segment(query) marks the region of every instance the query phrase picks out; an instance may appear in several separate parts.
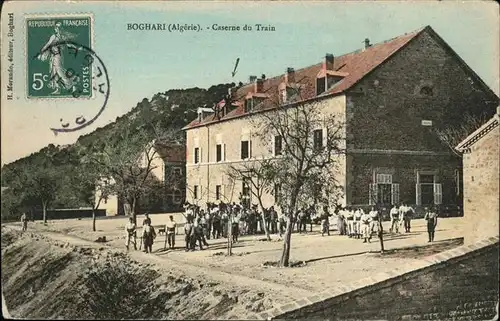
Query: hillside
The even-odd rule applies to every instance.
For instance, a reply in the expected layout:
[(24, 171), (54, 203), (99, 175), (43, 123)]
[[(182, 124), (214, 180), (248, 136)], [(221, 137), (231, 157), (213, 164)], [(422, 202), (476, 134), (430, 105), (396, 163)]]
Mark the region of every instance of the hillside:
[[(78, 171), (78, 158), (82, 150), (88, 152), (96, 152), (106, 142), (117, 139), (119, 133), (126, 129), (133, 132), (147, 125), (153, 125), (160, 129), (179, 130), (179, 138), (184, 140), (184, 133), (180, 129), (196, 117), (196, 108), (206, 105), (211, 107), (213, 103), (220, 101), (234, 84), (219, 84), (206, 89), (196, 87), (187, 89), (174, 89), (161, 93), (157, 93), (151, 99), (144, 98), (127, 113), (119, 117), (113, 122), (103, 127), (98, 128), (90, 134), (79, 137), (76, 143), (68, 146), (55, 146), (51, 144), (28, 156), (17, 160), (2, 167), (2, 187), (8, 187), (12, 180), (16, 180), (16, 173), (28, 170), (33, 171), (46, 167), (48, 158), (55, 159), (62, 182), (60, 191), (69, 190), (65, 187), (66, 179)], [(2, 219), (22, 210), (28, 210), (24, 204), (24, 209), (20, 209), (20, 205), (15, 196), (7, 189), (2, 191)], [(66, 193), (58, 193), (56, 198), (51, 204), (50, 208), (66, 208), (87, 206)], [(39, 204), (27, 204), (31, 207), (39, 207)]]

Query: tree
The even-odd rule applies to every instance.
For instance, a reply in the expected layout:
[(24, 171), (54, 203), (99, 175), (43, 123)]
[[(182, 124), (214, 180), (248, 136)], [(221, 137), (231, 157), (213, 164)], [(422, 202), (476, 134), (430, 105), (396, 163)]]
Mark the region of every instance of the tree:
[(40, 204), (43, 212), (43, 222), (47, 224), (47, 210), (49, 206), (55, 199), (60, 186), (60, 182), (62, 181), (61, 172), (58, 168), (67, 161), (64, 153), (59, 153), (60, 149), (51, 144), (34, 157), (28, 163), (23, 166), (13, 168), (5, 173), (4, 178), (7, 185), (14, 195), (20, 198), (22, 205), (26, 207), (33, 207)]
[[(275, 136), (274, 143), (268, 145), (275, 156), (273, 149), (278, 141), (281, 148), (279, 157), (274, 157), (269, 163), (274, 181), (282, 188), (281, 195), (290, 195), (283, 203), (286, 209), (285, 215), (287, 222), (282, 255), (280, 261), (281, 266), (289, 266), (292, 226), (298, 203), (308, 196), (303, 189), (313, 183), (325, 186), (336, 183), (332, 180), (338, 173), (339, 163), (345, 150), (345, 130), (344, 121), (341, 116), (328, 110), (328, 107), (319, 102), (289, 104), (285, 105), (271, 102), (267, 107), (263, 104), (261, 113), (256, 114), (254, 123), (257, 128), (257, 134), (262, 142), (269, 142), (269, 133)], [(296, 97), (300, 97), (300, 85), (297, 89)], [(321, 194), (327, 194), (325, 190)]]
[(263, 225), (266, 237), (269, 242), (271, 239), (264, 216), (264, 208), (262, 199), (264, 192), (271, 192), (273, 188), (273, 177), (274, 179), (273, 167), (271, 164), (272, 160), (268, 159), (255, 159), (236, 165), (231, 165), (226, 169), (226, 173), (234, 183), (237, 180), (243, 181), (244, 180), (250, 184), (250, 191), (257, 200), (262, 214), (261, 219), (261, 224)]
[(82, 149), (79, 154), (78, 166), (79, 170), (71, 177), (70, 189), (69, 190), (76, 198), (92, 208), (92, 230), (96, 232), (96, 212), (102, 201), (108, 197), (112, 192), (111, 185), (109, 179), (106, 175), (106, 170), (102, 164), (98, 162), (96, 158), (90, 156), (87, 150), (85, 153)]
[(162, 139), (170, 139), (179, 135), (176, 131), (170, 134), (169, 130), (162, 130), (149, 124), (145, 124), (141, 127), (125, 127), (120, 130), (100, 148), (100, 152), (93, 153), (94, 161), (98, 162), (111, 183), (109, 192), (117, 195), (124, 203), (125, 214), (133, 218), (135, 224), (136, 222), (136, 206), (139, 198), (154, 189), (157, 184), (152, 184), (156, 181), (152, 175), (153, 171), (158, 165), (157, 161), (160, 157), (157, 152), (155, 144)]
[(479, 116), (475, 116), (470, 114), (466, 114), (461, 121), (459, 126), (440, 128), (433, 129), (442, 143), (443, 142), (456, 156), (462, 157), (462, 154), (454, 148), (463, 140), (481, 126), (488, 121), (488, 113), (484, 113)]

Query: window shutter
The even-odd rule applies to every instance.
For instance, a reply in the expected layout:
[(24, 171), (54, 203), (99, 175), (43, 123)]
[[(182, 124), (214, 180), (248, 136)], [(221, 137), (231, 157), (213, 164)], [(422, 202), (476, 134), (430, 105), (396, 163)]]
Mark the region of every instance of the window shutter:
[(200, 146), (199, 151), (199, 163), (202, 163), (202, 149)]
[(193, 163), (196, 163), (196, 148), (197, 147), (193, 148)]
[(322, 143), (324, 148), (326, 148), (328, 143), (328, 136), (327, 127), (323, 128), (323, 133), (322, 131), (323, 137), (323, 141)]
[(394, 204), (398, 204), (399, 202), (399, 184), (391, 184), (391, 203)]
[(420, 184), (416, 184), (416, 205), (421, 205), (421, 186)]
[(369, 205), (375, 205), (377, 202), (378, 189), (378, 185), (375, 183), (371, 184), (370, 183), (369, 190)]
[(225, 154), (225, 144), (222, 144), (221, 142), (221, 161), (225, 161), (226, 160), (225, 157), (226, 157)]
[(437, 205), (442, 204), (442, 185), (438, 183), (437, 183), (433, 185), (434, 187), (434, 203)]
[(249, 145), (248, 158), (250, 159), (252, 156), (252, 141), (253, 140), (249, 139)]

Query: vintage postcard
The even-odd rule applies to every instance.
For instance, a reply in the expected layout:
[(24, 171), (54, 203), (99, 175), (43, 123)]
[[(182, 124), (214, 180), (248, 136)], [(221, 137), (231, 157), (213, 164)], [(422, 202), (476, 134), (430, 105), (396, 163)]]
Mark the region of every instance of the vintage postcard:
[(93, 1), (7, 1), (2, 4), (1, 35), (1, 282), (3, 318), (21, 319), (104, 319), (269, 320), (273, 319), (364, 320), (499, 320), (500, 49), (498, 4), (492, 1)]

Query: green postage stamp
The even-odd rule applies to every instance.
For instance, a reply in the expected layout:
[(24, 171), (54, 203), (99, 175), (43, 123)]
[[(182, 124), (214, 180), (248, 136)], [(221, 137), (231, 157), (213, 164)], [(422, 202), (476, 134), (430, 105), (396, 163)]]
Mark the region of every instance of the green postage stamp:
[(88, 51), (92, 51), (93, 19), (92, 14), (78, 14), (80, 15), (26, 16), (26, 65), (27, 97), (31, 99), (50, 98), (91, 98), (93, 93), (92, 86), (92, 63), (93, 59), (90, 54), (84, 55), (78, 53), (82, 48)]

